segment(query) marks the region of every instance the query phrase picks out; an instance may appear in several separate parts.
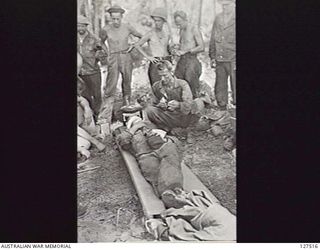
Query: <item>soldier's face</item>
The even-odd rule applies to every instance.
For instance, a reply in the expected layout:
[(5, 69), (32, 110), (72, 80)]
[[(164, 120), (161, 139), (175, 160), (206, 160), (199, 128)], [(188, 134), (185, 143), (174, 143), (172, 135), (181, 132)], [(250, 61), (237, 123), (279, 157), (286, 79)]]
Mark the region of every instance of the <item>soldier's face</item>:
[(153, 17), (155, 23), (155, 27), (160, 30), (162, 30), (164, 22), (164, 20), (160, 17)]
[(77, 27), (78, 33), (82, 35), (86, 33), (85, 32), (87, 31), (87, 25), (85, 24), (78, 24)]
[(173, 77), (170, 71), (168, 70), (164, 70), (160, 73), (161, 79), (164, 83), (169, 83), (171, 82)]
[(111, 13), (111, 19), (114, 27), (119, 28), (121, 24), (122, 18), (122, 14), (120, 13)]
[(176, 26), (180, 29), (184, 28), (186, 25), (185, 26), (186, 22), (186, 21), (179, 16), (178, 16), (174, 19), (175, 21)]

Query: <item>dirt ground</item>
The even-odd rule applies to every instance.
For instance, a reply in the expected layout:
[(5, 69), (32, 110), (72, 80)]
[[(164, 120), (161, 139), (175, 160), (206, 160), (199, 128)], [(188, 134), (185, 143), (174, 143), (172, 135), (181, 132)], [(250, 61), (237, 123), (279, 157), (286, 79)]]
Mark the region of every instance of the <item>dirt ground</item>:
[[(90, 163), (94, 166), (100, 166), (100, 168), (86, 172), (78, 173), (78, 203), (87, 206), (87, 212), (83, 217), (78, 219), (78, 242), (120, 242), (153, 241), (153, 237), (145, 231), (144, 226), (142, 209), (131, 179), (124, 163), (120, 155), (112, 141), (107, 138), (105, 142), (106, 144), (106, 150), (100, 154), (93, 148)], [(182, 142), (184, 153), (184, 161), (226, 208), (232, 213), (236, 215), (236, 160), (234, 156), (223, 149), (223, 140), (222, 136), (216, 137), (207, 132), (193, 132), (194, 143), (189, 145), (186, 141)], [(134, 70), (133, 87), (136, 90), (142, 86), (147, 86), (145, 66)], [(205, 69), (201, 78), (212, 84), (212, 73), (205, 63), (203, 65)]]

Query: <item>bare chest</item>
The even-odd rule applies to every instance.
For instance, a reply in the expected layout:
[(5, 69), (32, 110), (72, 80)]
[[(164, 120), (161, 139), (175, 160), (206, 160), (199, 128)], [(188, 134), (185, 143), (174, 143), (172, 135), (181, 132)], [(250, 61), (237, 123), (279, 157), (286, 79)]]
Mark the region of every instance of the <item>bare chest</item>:
[(107, 40), (109, 44), (109, 45), (126, 44), (128, 43), (128, 39), (130, 34), (129, 29), (126, 27), (121, 27), (117, 29), (113, 28), (113, 29), (111, 28), (107, 30)]
[(153, 32), (151, 37), (150, 38), (149, 43), (152, 47), (152, 45), (157, 46), (167, 46), (167, 45), (169, 41), (169, 35), (164, 32)]
[(194, 35), (191, 29), (189, 28), (185, 29), (187, 30), (181, 30), (180, 33), (180, 43), (183, 49), (184, 48), (194, 46), (195, 46), (195, 40)]

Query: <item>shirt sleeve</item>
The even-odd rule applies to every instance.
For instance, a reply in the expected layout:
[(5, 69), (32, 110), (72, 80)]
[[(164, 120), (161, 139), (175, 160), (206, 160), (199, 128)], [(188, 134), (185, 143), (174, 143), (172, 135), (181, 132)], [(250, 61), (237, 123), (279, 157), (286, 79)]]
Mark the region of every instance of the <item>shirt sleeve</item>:
[(151, 96), (153, 105), (154, 104), (158, 104), (160, 102), (160, 98), (159, 89), (158, 89), (156, 84), (155, 83), (152, 87), (152, 91), (153, 89)]
[(102, 65), (108, 64), (107, 63), (108, 52), (106, 47), (99, 38), (94, 38), (94, 48), (96, 52), (95, 51), (95, 56), (96, 60), (100, 61)]
[(108, 36), (107, 32), (105, 28), (102, 28), (100, 31), (99, 36), (102, 41), (105, 41), (106, 40)]
[(189, 114), (191, 110), (191, 106), (192, 100), (193, 99), (191, 90), (187, 82), (182, 80), (181, 82), (182, 92), (182, 102), (180, 102), (180, 111), (184, 114)]

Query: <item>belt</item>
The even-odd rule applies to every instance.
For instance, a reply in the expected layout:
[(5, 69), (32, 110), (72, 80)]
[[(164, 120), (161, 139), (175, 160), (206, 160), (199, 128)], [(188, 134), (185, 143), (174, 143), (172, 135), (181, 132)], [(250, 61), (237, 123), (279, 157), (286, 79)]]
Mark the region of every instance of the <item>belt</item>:
[(193, 57), (197, 58), (197, 54), (196, 54), (187, 53), (183, 55), (180, 57)]
[(128, 52), (126, 51), (117, 51), (115, 52), (111, 52), (110, 55), (117, 54), (128, 54)]
[(110, 52), (110, 55), (115, 54), (128, 54), (132, 51), (133, 47), (129, 47), (129, 48), (122, 50), (118, 51)]

